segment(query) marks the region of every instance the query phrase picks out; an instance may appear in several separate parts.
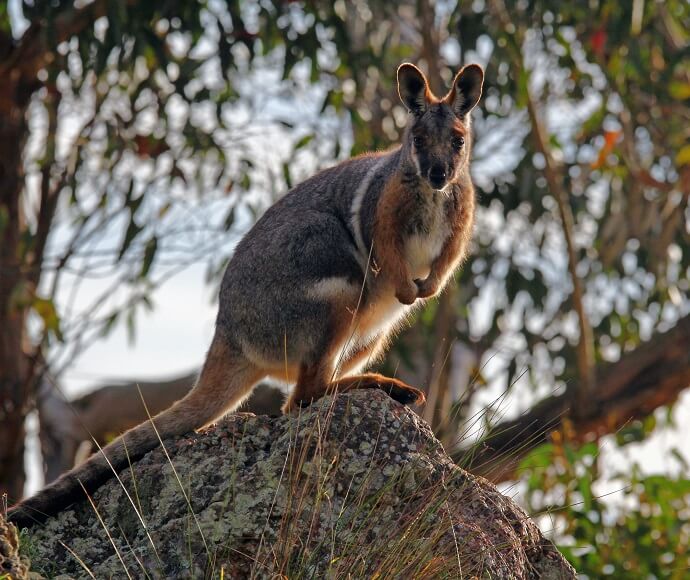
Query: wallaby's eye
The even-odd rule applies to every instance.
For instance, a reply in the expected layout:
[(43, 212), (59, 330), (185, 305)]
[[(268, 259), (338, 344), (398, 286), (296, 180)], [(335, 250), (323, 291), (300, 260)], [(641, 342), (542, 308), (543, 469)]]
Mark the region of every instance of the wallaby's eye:
[(460, 136), (457, 136), (452, 139), (452, 147), (457, 151), (459, 151), (463, 147), (465, 142), (464, 138)]
[(422, 138), (418, 136), (414, 136), (416, 137), (413, 137), (413, 143), (416, 148), (418, 148), (422, 146)]

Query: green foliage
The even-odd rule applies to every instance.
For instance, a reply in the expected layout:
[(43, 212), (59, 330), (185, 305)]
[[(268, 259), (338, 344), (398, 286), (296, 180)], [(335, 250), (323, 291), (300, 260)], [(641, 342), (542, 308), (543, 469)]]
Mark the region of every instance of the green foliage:
[(533, 515), (540, 518), (545, 529), (551, 529), (561, 551), (585, 578), (685, 578), (690, 564), (690, 524), (686, 515), (690, 509), (690, 483), (687, 466), (681, 458), (679, 475), (649, 475), (637, 464), (606, 479), (599, 475), (597, 464), (602, 461), (600, 444), (592, 443), (578, 447), (567, 443), (554, 443), (539, 447), (523, 460), (520, 467), (526, 487), (526, 500)]

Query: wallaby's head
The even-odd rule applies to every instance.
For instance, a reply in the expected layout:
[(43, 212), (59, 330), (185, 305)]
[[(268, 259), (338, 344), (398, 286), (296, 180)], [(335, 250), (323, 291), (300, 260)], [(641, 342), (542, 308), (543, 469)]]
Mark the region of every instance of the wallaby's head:
[(415, 168), (418, 176), (429, 184), (433, 190), (442, 190), (456, 179), (469, 162), (471, 137), (470, 130), (470, 112), (476, 105), (481, 95), (484, 75), (483, 70), (479, 65), (471, 64), (464, 67), (455, 77), (450, 91), (442, 98), (438, 98), (430, 91), (426, 77), (416, 66), (405, 62), (398, 69), (397, 74), (399, 95), (403, 103), (411, 114), (411, 124), (408, 129), (403, 144), (403, 154), (409, 165)]

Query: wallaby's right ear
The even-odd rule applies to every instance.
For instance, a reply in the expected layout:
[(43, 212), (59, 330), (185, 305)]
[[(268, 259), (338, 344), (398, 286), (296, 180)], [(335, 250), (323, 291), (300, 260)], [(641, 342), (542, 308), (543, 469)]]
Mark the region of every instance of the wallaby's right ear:
[(481, 66), (474, 64), (469, 64), (457, 73), (450, 91), (444, 99), (453, 109), (456, 115), (462, 118), (474, 108), (481, 97), (484, 77), (484, 72)]
[(401, 100), (408, 110), (417, 115), (422, 113), (426, 110), (429, 92), (427, 79), (420, 69), (409, 63), (404, 63), (397, 69), (398, 92)]

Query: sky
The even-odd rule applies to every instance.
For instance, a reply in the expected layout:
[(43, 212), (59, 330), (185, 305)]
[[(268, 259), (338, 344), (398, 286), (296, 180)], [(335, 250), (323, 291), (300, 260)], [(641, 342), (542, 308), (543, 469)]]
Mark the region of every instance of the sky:
[(108, 338), (98, 341), (63, 374), (62, 380), (67, 391), (74, 396), (92, 389), (94, 385), (109, 380), (134, 378), (143, 379), (157, 379), (181, 375), (200, 367), (213, 334), (217, 302), (212, 291), (205, 283), (205, 265), (192, 266), (171, 279), (154, 295), (155, 307), (152, 312), (144, 312), (139, 320), (134, 343), (130, 342), (125, 326), (120, 324)]

